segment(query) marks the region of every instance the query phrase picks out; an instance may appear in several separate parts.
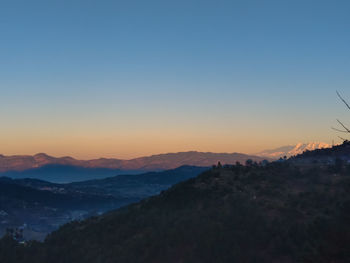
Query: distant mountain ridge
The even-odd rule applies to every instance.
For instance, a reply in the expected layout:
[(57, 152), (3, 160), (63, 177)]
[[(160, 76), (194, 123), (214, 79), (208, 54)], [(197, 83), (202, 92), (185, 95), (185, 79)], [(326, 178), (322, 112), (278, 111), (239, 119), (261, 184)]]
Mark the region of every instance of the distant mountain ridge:
[(273, 158), (277, 159), (278, 158), (285, 156), (290, 157), (290, 156), (294, 156), (302, 153), (307, 150), (311, 151), (314, 150), (328, 148), (332, 147), (332, 145), (322, 142), (311, 142), (309, 143), (299, 143), (295, 145), (289, 145), (280, 147), (273, 149), (265, 150), (258, 153), (256, 155), (264, 157)]
[(54, 183), (67, 183), (74, 182), (111, 177), (122, 174), (135, 174), (142, 173), (141, 169), (137, 171), (130, 170), (126, 171), (122, 171), (118, 169), (102, 168), (88, 168), (80, 166), (57, 164), (48, 164), (43, 166), (42, 166), (25, 170), (17, 171), (11, 171), (1, 172), (0, 175), (1, 176), (9, 177), (15, 179), (20, 179), (29, 178), (43, 180), (48, 181)]
[(187, 152), (169, 153), (136, 158), (129, 160), (125, 160), (109, 158), (104, 158), (89, 160), (78, 160), (68, 156), (56, 158), (48, 155), (44, 153), (40, 153), (32, 156), (28, 155), (22, 155), (8, 156), (0, 155), (0, 172), (15, 171), (22, 171), (30, 169), (37, 168), (48, 165), (65, 165), (82, 167), (87, 168), (103, 168), (125, 170), (133, 170), (152, 171), (173, 169), (185, 165), (189, 165), (206, 167), (211, 166), (219, 161), (222, 163), (233, 164), (238, 161), (244, 163), (248, 158), (258, 162), (263, 160), (264, 158), (258, 156), (248, 155), (240, 153), (221, 153), (201, 152), (191, 151)]

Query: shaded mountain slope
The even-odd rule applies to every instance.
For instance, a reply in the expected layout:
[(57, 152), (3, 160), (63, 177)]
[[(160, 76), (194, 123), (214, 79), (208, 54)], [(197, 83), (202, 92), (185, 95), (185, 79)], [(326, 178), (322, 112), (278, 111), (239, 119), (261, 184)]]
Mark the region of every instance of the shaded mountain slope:
[(263, 166), (254, 165), (246, 166), (237, 165), (223, 168), (219, 167), (203, 173), (197, 177), (176, 185), (159, 195), (102, 216), (68, 224), (51, 234), (43, 244), (33, 242), (24, 247), (13, 243), (7, 238), (0, 241), (0, 262), (85, 262), (155, 262), (322, 262), (350, 262), (350, 186), (350, 167), (344, 164), (339, 167), (334, 165), (305, 167), (287, 161), (273, 163)]
[(158, 172), (151, 172), (134, 175), (120, 175), (108, 178), (96, 180), (92, 180), (67, 184), (66, 187), (84, 192), (99, 194), (108, 194), (114, 196), (118, 196), (126, 198), (132, 198), (143, 199), (143, 198), (158, 194), (163, 190), (167, 189), (171, 186), (182, 181), (195, 177), (204, 171), (210, 169), (206, 167), (182, 166), (175, 169)]

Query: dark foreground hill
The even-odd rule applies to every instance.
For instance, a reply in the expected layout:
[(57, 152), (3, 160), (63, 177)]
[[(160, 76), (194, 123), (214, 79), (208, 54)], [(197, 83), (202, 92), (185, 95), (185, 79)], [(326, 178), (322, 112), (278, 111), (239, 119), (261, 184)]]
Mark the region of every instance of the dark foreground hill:
[(350, 262), (350, 166), (345, 163), (325, 165), (301, 165), (286, 161), (281, 161), (262, 166), (251, 164), (247, 166), (237, 165), (223, 168), (217, 167), (185, 182), (176, 185), (159, 195), (110, 213), (83, 221), (70, 223), (48, 236), (44, 243), (30, 242), (25, 246), (19, 245), (7, 237), (0, 241), (0, 263), (13, 262), (92, 262), (96, 263), (129, 262), (192, 262), (288, 262), (330, 262), (341, 263)]

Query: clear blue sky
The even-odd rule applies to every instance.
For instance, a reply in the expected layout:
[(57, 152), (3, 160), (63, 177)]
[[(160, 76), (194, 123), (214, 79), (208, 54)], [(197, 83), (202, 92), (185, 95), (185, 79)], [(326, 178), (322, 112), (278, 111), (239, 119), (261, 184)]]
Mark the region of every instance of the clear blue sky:
[(0, 152), (5, 154), (45, 152), (55, 155), (72, 155), (83, 159), (101, 156), (126, 158), (154, 153), (193, 150), (235, 152), (253, 152), (266, 148), (304, 141), (337, 141), (337, 134), (330, 129), (337, 117), (350, 124), (350, 114), (336, 97), (335, 90), (339, 90), (350, 101), (350, 1), (282, 1), (104, 1), (73, 1), (5, 1), (0, 3)]

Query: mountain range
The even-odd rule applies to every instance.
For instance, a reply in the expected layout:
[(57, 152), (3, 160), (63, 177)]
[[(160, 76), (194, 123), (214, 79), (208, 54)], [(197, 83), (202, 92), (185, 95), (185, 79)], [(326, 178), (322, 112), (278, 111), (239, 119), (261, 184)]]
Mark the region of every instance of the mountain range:
[(130, 160), (126, 160), (109, 158), (104, 158), (89, 160), (78, 160), (71, 157), (60, 157), (58, 158), (50, 156), (44, 153), (40, 153), (32, 156), (28, 155), (22, 155), (8, 156), (0, 155), (0, 172), (15, 171), (21, 171), (38, 168), (48, 165), (64, 165), (81, 167), (86, 168), (103, 168), (108, 169), (129, 171), (131, 170), (152, 171), (173, 169), (185, 165), (207, 167), (211, 166), (219, 161), (223, 164), (233, 164), (237, 161), (243, 163), (248, 159), (251, 159), (258, 162), (263, 160), (263, 157), (256, 156), (239, 153), (216, 153), (191, 151), (189, 152), (183, 152), (162, 154), (136, 158)]
[(233, 164), (237, 162), (244, 163), (248, 159), (259, 162), (265, 159), (272, 160), (285, 156), (289, 157), (302, 153), (307, 150), (312, 150), (331, 147), (325, 143), (299, 143), (296, 145), (292, 145), (280, 147), (276, 149), (265, 150), (254, 155), (250, 155), (239, 153), (222, 153), (200, 152), (195, 151), (161, 154), (127, 160), (109, 158), (102, 158), (90, 160), (80, 160), (69, 157), (53, 157), (43, 153), (40, 153), (32, 156), (28, 155), (22, 155), (8, 156), (0, 155), (0, 176), (5, 176), (18, 179), (23, 178), (33, 178), (47, 181), (55, 183), (66, 183), (97, 179), (101, 179), (122, 174), (138, 174), (150, 171), (160, 171), (174, 169), (185, 165), (203, 167), (209, 167), (219, 162), (223, 164)]
[[(48, 236), (43, 243), (31, 242), (22, 245), (7, 236), (0, 240), (0, 263), (27, 263), (31, 262), (44, 263), (48, 262), (55, 263), (75, 262), (92, 263), (167, 262), (171, 263), (186, 262), (196, 263), (231, 262), (291, 263), (296, 262), (341, 263), (350, 262), (350, 165), (346, 161), (350, 156), (350, 142), (332, 148), (306, 152), (292, 159), (268, 163), (225, 166), (218, 165), (193, 178), (175, 185), (157, 195), (120, 209), (82, 221), (76, 221), (65, 225)], [(322, 164), (312, 161), (321, 157), (334, 162)], [(305, 158), (308, 162), (299, 161)]]
[(307, 150), (310, 151), (319, 149), (328, 148), (332, 147), (332, 145), (326, 143), (320, 142), (312, 142), (308, 143), (299, 143), (295, 145), (289, 145), (280, 147), (273, 149), (264, 150), (258, 153), (255, 154), (258, 156), (265, 157), (275, 159), (286, 156), (288, 157), (297, 155), (302, 153)]

